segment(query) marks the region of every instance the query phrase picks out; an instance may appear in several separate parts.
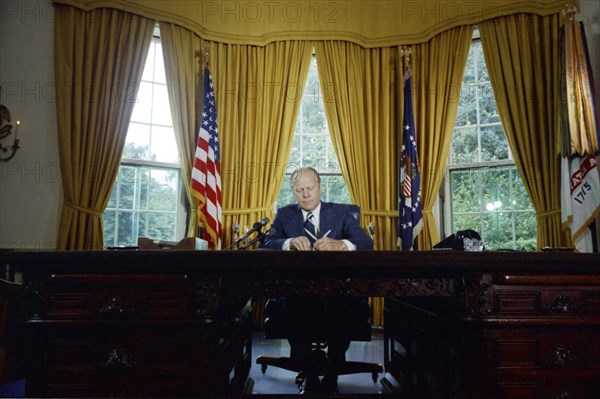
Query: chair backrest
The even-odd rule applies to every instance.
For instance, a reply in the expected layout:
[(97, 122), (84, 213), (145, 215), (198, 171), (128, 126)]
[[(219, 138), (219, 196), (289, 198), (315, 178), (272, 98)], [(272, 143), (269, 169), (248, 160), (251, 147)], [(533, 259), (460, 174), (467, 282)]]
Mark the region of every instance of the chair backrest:
[(348, 207), (352, 216), (354, 216), (356, 220), (360, 223), (360, 207), (357, 205), (353, 204), (349, 204)]

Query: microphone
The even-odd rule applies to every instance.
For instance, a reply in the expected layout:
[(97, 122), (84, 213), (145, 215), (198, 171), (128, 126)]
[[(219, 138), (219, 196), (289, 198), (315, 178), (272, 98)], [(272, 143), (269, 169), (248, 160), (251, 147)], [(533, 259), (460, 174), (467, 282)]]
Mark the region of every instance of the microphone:
[(266, 217), (255, 223), (254, 224), (252, 228), (242, 235), (242, 236), (235, 240), (235, 244), (246, 239), (253, 233), (261, 230), (263, 226), (265, 226), (269, 221), (269, 219), (270, 218)]
[(259, 232), (259, 234), (253, 239), (246, 243), (245, 243), (240, 247), (238, 249), (242, 250), (247, 248), (251, 246), (257, 242), (260, 241), (262, 246), (264, 239), (271, 236), (275, 234), (276, 230), (272, 228), (269, 228), (265, 233)]

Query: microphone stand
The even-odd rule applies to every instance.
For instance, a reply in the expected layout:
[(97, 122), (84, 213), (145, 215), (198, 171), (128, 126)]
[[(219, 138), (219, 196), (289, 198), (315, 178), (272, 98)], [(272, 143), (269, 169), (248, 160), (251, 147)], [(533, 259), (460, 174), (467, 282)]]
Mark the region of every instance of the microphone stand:
[(239, 250), (243, 250), (251, 246), (257, 242), (260, 241), (264, 240), (264, 239), (266, 235), (259, 230), (258, 233), (258, 234), (255, 238), (248, 242), (244, 243), (241, 247), (237, 248)]

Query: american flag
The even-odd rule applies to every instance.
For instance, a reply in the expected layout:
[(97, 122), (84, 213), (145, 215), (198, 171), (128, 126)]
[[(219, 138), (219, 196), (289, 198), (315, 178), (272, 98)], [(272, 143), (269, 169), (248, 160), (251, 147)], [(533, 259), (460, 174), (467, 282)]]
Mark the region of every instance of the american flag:
[(217, 121), (216, 104), (212, 79), (209, 70), (205, 67), (204, 77), (203, 110), (191, 178), (191, 193), (198, 201), (198, 225), (204, 227), (203, 239), (207, 240), (209, 249), (221, 249), (222, 208), (221, 203), (220, 151), (220, 147)]
[(398, 246), (404, 250), (408, 250), (412, 249), (414, 241), (422, 227), (422, 218), (420, 180), (420, 173), (418, 160), (416, 136), (413, 111), (412, 96), (412, 89), (410, 69), (407, 70), (404, 80), (404, 123), (402, 135), (402, 149), (399, 158), (400, 167), (399, 182), (399, 202), (398, 206), (399, 210), (398, 229)]

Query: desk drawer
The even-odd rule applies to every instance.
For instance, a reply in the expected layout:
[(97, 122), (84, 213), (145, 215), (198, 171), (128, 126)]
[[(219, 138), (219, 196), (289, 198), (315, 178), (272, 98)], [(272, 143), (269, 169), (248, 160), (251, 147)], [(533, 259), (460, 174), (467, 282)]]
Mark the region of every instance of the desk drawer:
[(545, 286), (494, 286), (494, 304), (495, 314), (499, 316), (526, 315), (540, 315), (556, 317), (568, 317), (582, 315), (600, 315), (600, 287), (567, 287)]
[(586, 370), (595, 369), (600, 371), (600, 336), (596, 329), (591, 328), (587, 329), (583, 328), (576, 331), (563, 329), (545, 330), (541, 328), (537, 330), (524, 330), (512, 329), (508, 331), (494, 333), (487, 339), (494, 345), (491, 349), (495, 355), (497, 371), (506, 371), (523, 369), (536, 370), (552, 370), (556, 369), (567, 370), (585, 369)]
[(600, 391), (600, 384), (596, 378), (566, 378), (546, 376), (538, 379), (527, 378), (520, 380), (500, 380), (495, 383), (495, 394), (491, 395), (488, 389), (483, 389), (474, 397), (478, 398), (509, 399), (515, 398), (526, 399), (597, 399)]
[[(28, 376), (28, 380), (35, 381), (34, 386), (28, 386), (27, 396), (76, 397), (88, 396), (93, 397), (145, 397), (184, 396), (182, 392), (190, 393), (190, 387), (181, 387), (196, 380), (195, 375), (207, 372), (197, 360), (198, 355), (194, 349), (198, 345), (214, 343), (216, 338), (199, 329), (183, 325), (170, 326), (158, 325), (148, 326), (123, 326), (119, 328), (108, 326), (92, 326), (67, 329), (59, 328), (45, 329), (49, 333), (43, 342), (35, 342), (44, 352), (44, 359), (29, 371), (34, 375)], [(194, 389), (198, 394), (204, 387), (197, 383)]]
[(30, 289), (35, 290), (34, 303), (30, 311), (32, 318), (43, 316), (45, 321), (60, 320), (96, 321), (103, 320), (139, 320), (184, 319), (203, 317), (209, 317), (216, 308), (217, 286), (210, 281), (195, 284), (186, 275), (158, 276), (149, 275), (141, 276), (82, 276), (60, 275), (50, 277), (41, 284)]

